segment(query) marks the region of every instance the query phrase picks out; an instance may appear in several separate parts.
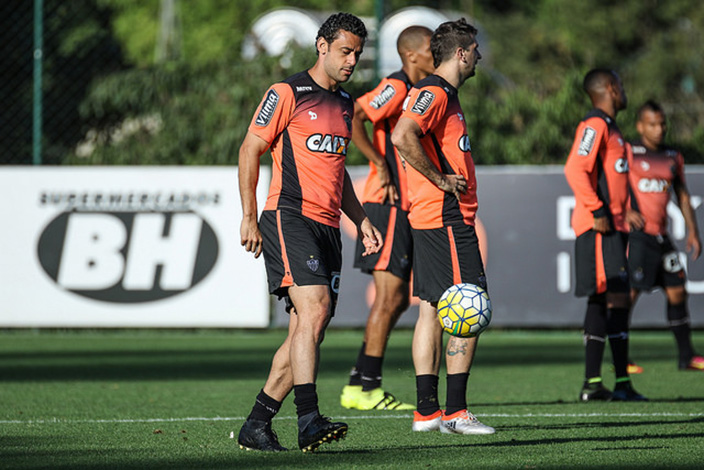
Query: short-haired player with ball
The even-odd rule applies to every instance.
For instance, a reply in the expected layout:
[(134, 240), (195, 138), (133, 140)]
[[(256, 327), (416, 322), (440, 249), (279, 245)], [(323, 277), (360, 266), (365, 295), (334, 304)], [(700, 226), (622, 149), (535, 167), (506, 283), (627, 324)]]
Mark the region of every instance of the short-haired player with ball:
[(477, 30), (463, 19), (440, 24), (431, 37), (431, 49), (436, 69), (433, 74), (415, 84), (411, 90), (403, 112), (392, 135), (392, 142), (406, 162), (410, 204), (409, 216), (414, 244), (414, 292), (421, 300), (419, 316), (414, 333), (412, 353), (416, 373), (417, 409), (414, 413), (413, 431), (437, 431), (461, 434), (493, 434), (494, 429), (481, 423), (467, 408), (466, 391), (469, 374), (477, 343), (477, 337), (463, 338), (451, 336), (446, 348), (445, 359), (447, 367), (447, 398), (445, 410), (441, 410), (438, 395), (439, 370), (442, 352), (443, 330), (437, 316), (437, 304), (445, 290), (454, 284), (469, 283), (486, 288), (486, 279), (474, 225), (477, 206), (475, 170), (465, 121), (458, 97), (458, 88), (475, 73), (476, 62), (481, 58), (476, 38)]

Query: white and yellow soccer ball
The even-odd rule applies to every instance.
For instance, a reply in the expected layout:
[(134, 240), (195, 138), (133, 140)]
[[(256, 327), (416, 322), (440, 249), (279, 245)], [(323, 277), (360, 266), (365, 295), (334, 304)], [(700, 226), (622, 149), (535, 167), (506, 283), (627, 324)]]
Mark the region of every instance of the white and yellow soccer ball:
[(438, 318), (445, 332), (453, 336), (466, 338), (476, 336), (485, 330), (491, 321), (492, 311), (491, 302), (486, 290), (473, 284), (461, 283), (452, 286), (445, 291), (438, 302), (437, 309)]

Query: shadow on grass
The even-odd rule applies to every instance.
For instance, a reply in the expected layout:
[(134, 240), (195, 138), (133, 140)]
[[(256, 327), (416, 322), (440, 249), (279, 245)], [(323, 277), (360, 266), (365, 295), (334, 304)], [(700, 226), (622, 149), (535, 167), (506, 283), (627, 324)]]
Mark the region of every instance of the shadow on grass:
[[(232, 347), (195, 349), (191, 341), (183, 350), (173, 346), (166, 348), (141, 343), (137, 349), (133, 342), (123, 348), (76, 348), (69, 341), (47, 351), (13, 352), (0, 353), (0, 381), (127, 380), (203, 380), (265, 378), (272, 358), (282, 338), (263, 337), (262, 341), (240, 341), (233, 335)], [(479, 367), (566, 364), (581, 363), (582, 348), (577, 344), (570, 348), (560, 344), (543, 345), (539, 344), (495, 347), (487, 343), (475, 363)], [(320, 373), (346, 375), (356, 360), (359, 345), (347, 346), (335, 344), (331, 334), (321, 352)], [(390, 346), (383, 362), (386, 370), (399, 369), (412, 370), (410, 346)]]

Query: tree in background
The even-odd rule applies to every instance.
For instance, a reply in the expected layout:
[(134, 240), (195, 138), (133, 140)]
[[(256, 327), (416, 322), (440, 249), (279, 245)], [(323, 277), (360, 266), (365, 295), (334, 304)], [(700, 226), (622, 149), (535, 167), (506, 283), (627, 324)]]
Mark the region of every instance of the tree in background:
[[(45, 20), (45, 145), (47, 161), (79, 164), (237, 164), (236, 150), (266, 84), (272, 83), (305, 66), (306, 51), (295, 51), (287, 69), (276, 59), (262, 55), (251, 61), (241, 59), (242, 44), (255, 18), (271, 9), (291, 4), (282, 0), (224, 0), (174, 1), (179, 19), (180, 53), (171, 60), (156, 62), (161, 0), (83, 0), (72, 2), (45, 0)], [(697, 0), (624, 0), (616, 3), (604, 0), (440, 0), (417, 2), (429, 7), (458, 11), (476, 21), (488, 37), (477, 77), (462, 98), (478, 164), (532, 164), (561, 163), (567, 155), (575, 125), (589, 105), (581, 87), (581, 78), (587, 70), (600, 65), (618, 69), (628, 89), (631, 108), (618, 117), (626, 138), (634, 137), (634, 109), (649, 97), (664, 104), (670, 121), (669, 142), (683, 148), (689, 162), (704, 162), (704, 49), (704, 11)], [(19, 24), (16, 15), (1, 15), (3, 24), (14, 28), (0, 30), (8, 40), (1, 43), (4, 64), (31, 59), (31, 22)], [(2, 122), (18, 122), (13, 116), (27, 116), (31, 106), (31, 76), (11, 90), (1, 83), (0, 99), (6, 104), (0, 115)], [(324, 14), (337, 9), (373, 18), (378, 1), (300, 0), (295, 6)], [(345, 88), (356, 96), (372, 87), (357, 75)], [(386, 0), (382, 5), (385, 15), (407, 6), (404, 0)], [(11, 0), (2, 5), (2, 14), (32, 3), (27, 1)], [(353, 146), (348, 157), (351, 164), (365, 161)], [(28, 149), (15, 146), (3, 155), (28, 154)], [(78, 92), (70, 96), (64, 93), (78, 82)], [(26, 133), (27, 127), (8, 131), (5, 135)]]

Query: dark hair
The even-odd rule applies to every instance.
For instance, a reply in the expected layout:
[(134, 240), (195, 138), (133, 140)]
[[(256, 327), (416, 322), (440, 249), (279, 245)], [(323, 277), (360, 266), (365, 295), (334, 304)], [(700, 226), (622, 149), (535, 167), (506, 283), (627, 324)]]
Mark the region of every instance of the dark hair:
[(637, 117), (639, 121), (642, 119), (644, 113), (648, 111), (665, 115), (664, 111), (660, 104), (659, 104), (653, 100), (648, 100), (641, 105), (637, 111)]
[(341, 12), (332, 15), (326, 19), (319, 29), (316, 39), (316, 43), (322, 36), (328, 43), (332, 43), (339, 35), (339, 31), (342, 30), (347, 31), (361, 38), (364, 44), (367, 37), (367, 31), (363, 22), (357, 17), (348, 13)]
[(597, 68), (589, 71), (585, 76), (583, 83), (583, 88), (586, 93), (590, 95), (610, 83), (615, 83), (617, 78), (616, 72), (610, 69), (602, 68)]
[(476, 41), (477, 29), (465, 21), (464, 17), (458, 20), (442, 23), (434, 32), (431, 38), (431, 50), (433, 57), (435, 67), (437, 67), (443, 62), (451, 58), (458, 48), (467, 49)]

